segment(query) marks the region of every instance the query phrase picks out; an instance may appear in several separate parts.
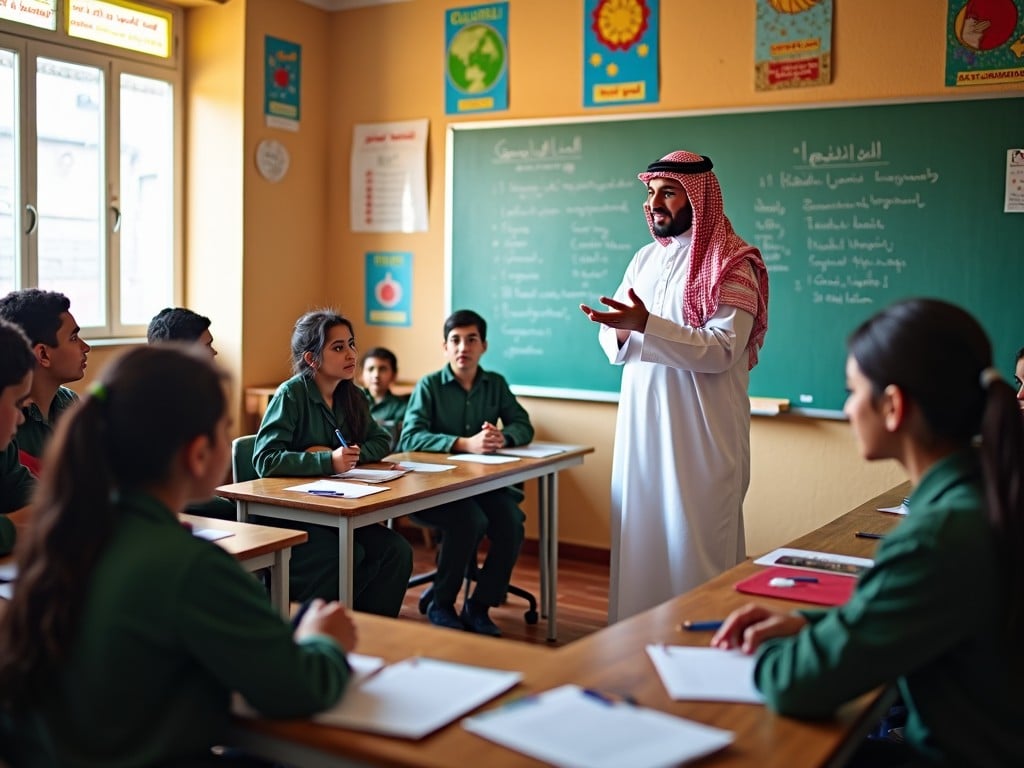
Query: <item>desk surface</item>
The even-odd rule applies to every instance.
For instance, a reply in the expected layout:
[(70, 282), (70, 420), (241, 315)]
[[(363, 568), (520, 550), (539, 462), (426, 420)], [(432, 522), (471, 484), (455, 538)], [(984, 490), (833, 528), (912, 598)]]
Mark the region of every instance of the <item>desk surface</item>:
[(292, 547), (305, 543), (308, 539), (308, 534), (304, 531), (205, 517), (187, 514), (180, 514), (179, 519), (191, 525), (193, 530), (210, 529), (230, 531), (232, 536), (216, 540), (216, 544), (239, 560), (247, 559), (274, 552), (285, 547)]
[[(706, 645), (711, 634), (684, 632), (678, 628), (684, 619), (718, 619), (753, 598), (735, 591), (734, 584), (759, 569), (749, 560), (692, 591), (564, 647), (554, 649), (480, 637), (426, 626), (357, 614), (360, 633), (359, 651), (392, 661), (418, 654), (524, 672), (524, 682), (507, 696), (483, 707), (493, 707), (510, 697), (538, 692), (570, 681), (614, 693), (632, 694), (641, 705), (733, 731), (735, 744), (699, 764), (710, 766), (759, 766), (827, 765), (874, 723), (882, 692), (869, 693), (843, 707), (834, 719), (820, 722), (784, 718), (759, 705), (712, 702), (677, 702), (670, 700), (643, 649), (650, 643)], [(258, 721), (242, 725), (242, 732), (252, 732), (329, 753), (373, 763), (409, 766), (481, 764), (500, 767), (541, 765), (522, 754), (491, 744), (465, 731), (456, 723), (421, 741), (409, 742), (302, 722)], [(904, 483), (858, 507), (825, 526), (792, 542), (791, 546), (870, 558), (879, 542), (854, 537), (857, 530), (883, 532), (895, 526), (901, 518), (876, 511), (878, 507), (897, 506), (908, 490)], [(798, 605), (792, 601), (754, 598), (790, 611)]]

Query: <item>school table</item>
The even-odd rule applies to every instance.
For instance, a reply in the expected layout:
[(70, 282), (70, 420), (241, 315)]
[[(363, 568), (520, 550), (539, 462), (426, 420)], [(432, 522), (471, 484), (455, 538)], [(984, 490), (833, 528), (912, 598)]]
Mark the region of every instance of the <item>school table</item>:
[(253, 572), (268, 568), (270, 578), (270, 601), (286, 618), (289, 614), (289, 566), (292, 547), (305, 543), (309, 535), (304, 531), (184, 514), (180, 514), (180, 519), (191, 526), (193, 530), (210, 530), (229, 531), (234, 535), (214, 540), (216, 544), (235, 557), (247, 571)]
[[(882, 688), (864, 695), (842, 707), (834, 718), (822, 721), (804, 721), (777, 715), (760, 705), (719, 702), (678, 702), (670, 700), (644, 650), (648, 644), (707, 645), (711, 633), (681, 631), (681, 621), (719, 619), (751, 599), (791, 611), (798, 603), (736, 593), (734, 584), (760, 568), (748, 560), (692, 591), (558, 649), (438, 629), (426, 624), (355, 614), (359, 632), (358, 652), (381, 656), (393, 662), (416, 654), (524, 672), (523, 683), (481, 709), (490, 709), (516, 697), (542, 691), (570, 682), (612, 694), (633, 696), (639, 704), (734, 732), (735, 743), (698, 763), (709, 768), (781, 768), (843, 765), (873, 724), (887, 711), (895, 694)], [(260, 756), (310, 768), (347, 765), (441, 766), (459, 765), (540, 766), (538, 761), (468, 733), (456, 722), (418, 742), (384, 737), (302, 721), (239, 720), (235, 721), (225, 743), (247, 749)], [(857, 531), (885, 533), (901, 518), (876, 511), (878, 507), (897, 507), (910, 486), (905, 483), (861, 505), (823, 527), (791, 542), (788, 546), (871, 558), (879, 541), (855, 537)]]
[(244, 522), (252, 515), (336, 527), (339, 533), (339, 596), (348, 605), (352, 604), (352, 568), (354, 560), (353, 530), (534, 479), (538, 479), (539, 545), (541, 588), (541, 614), (547, 618), (547, 639), (557, 640), (557, 582), (558, 472), (583, 463), (584, 456), (595, 449), (588, 446), (567, 446), (563, 452), (544, 458), (523, 458), (509, 463), (487, 464), (464, 461), (449, 461), (444, 453), (412, 452), (396, 453), (386, 458), (384, 465), (367, 464), (366, 469), (403, 461), (454, 465), (455, 469), (442, 472), (412, 472), (382, 484), (387, 490), (357, 499), (333, 498), (284, 489), (309, 482), (317, 478), (274, 477), (229, 484), (218, 488), (216, 494), (237, 502), (239, 520)]

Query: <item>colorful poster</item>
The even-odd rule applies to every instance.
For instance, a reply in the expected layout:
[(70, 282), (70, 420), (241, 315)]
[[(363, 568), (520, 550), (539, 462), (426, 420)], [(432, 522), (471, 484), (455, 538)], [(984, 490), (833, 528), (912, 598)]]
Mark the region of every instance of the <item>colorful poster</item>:
[(659, 95), (659, 0), (585, 0), (583, 81), (585, 107), (611, 106), (624, 104), (657, 102)]
[(758, 0), (757, 5), (755, 60), (755, 86), (757, 90), (771, 90), (794, 87), (822, 85), (831, 83), (831, 49), (833, 0)]
[(1007, 164), (1004, 212), (1009, 213), (1015, 212), (1024, 214), (1024, 148), (1014, 148), (1007, 151)]
[(409, 326), (411, 321), (412, 273), (412, 254), (408, 252), (369, 252), (365, 254), (366, 294), (366, 314), (365, 321), (367, 325)]
[(508, 2), (446, 10), (445, 32), (446, 52), (446, 114), (464, 114), (503, 110), (508, 109)]
[(949, 0), (947, 14), (947, 48), (945, 85), (958, 86), (1024, 83), (1024, 0)]
[(301, 45), (269, 36), (265, 36), (265, 116), (267, 126), (298, 132), (300, 116), (301, 61)]
[(353, 232), (415, 232), (428, 230), (427, 191), (427, 144), (428, 120), (419, 120), (372, 124), (358, 124), (354, 127), (351, 157), (350, 196), (350, 224)]

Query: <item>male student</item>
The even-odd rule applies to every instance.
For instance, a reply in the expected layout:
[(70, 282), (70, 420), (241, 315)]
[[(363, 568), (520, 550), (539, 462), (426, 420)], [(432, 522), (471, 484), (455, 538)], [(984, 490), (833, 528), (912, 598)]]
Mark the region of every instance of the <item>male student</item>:
[(77, 401), (77, 394), (62, 385), (81, 379), (84, 375), (90, 346), (79, 336), (80, 328), (70, 310), (70, 300), (62, 293), (33, 288), (11, 292), (0, 300), (0, 317), (20, 327), (28, 338), (37, 362), (23, 424), (18, 429), (16, 438), (20, 459), (34, 474), (38, 474), (40, 457), (53, 432), (55, 424), (61, 413)]
[(13, 441), (17, 428), (25, 418), (22, 409), (29, 395), (36, 361), (25, 334), (14, 324), (0, 319), (0, 556), (9, 553), (13, 547), (15, 536), (14, 525), (7, 515), (26, 506), (36, 483), (25, 467), (19, 462), (16, 445)]
[(392, 446), (396, 445), (408, 402), (408, 396), (395, 395), (390, 388), (397, 375), (397, 358), (391, 350), (383, 347), (373, 347), (365, 354), (362, 361), (362, 371), (363, 391), (368, 400), (371, 415), (376, 422), (393, 434)]
[(147, 339), (149, 343), (164, 341), (175, 341), (198, 342), (208, 349), (212, 357), (216, 357), (218, 353), (213, 346), (213, 336), (209, 329), (211, 324), (211, 319), (186, 308), (169, 308), (162, 309), (151, 321), (147, 330)]
[[(484, 370), (478, 363), (487, 348), (485, 319), (471, 310), (458, 310), (445, 320), (443, 348), (448, 364), (440, 370), (422, 378), (414, 389), (406, 413), (398, 448), (402, 451), (431, 451), (449, 453), (491, 453), (504, 447), (529, 443), (535, 434), (528, 416), (501, 375)], [(426, 615), (437, 626), (466, 629), (481, 634), (500, 636), (500, 630), (489, 617), (489, 608), (503, 602), (524, 534), (524, 515), (518, 505), (524, 495), (520, 487), (507, 487), (416, 514), (419, 520), (442, 531), (442, 543), (431, 603)], [(475, 557), (478, 542), (485, 534), (491, 542), (473, 594), (464, 604), (460, 615), (453, 606), (471, 559)]]

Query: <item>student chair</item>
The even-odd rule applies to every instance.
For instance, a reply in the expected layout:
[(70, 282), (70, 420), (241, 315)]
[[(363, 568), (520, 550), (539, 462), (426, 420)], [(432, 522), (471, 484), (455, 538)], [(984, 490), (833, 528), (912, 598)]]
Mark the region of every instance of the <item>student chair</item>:
[(253, 464), (254, 447), (256, 434), (239, 436), (232, 441), (232, 472), (233, 482), (242, 482), (257, 479), (257, 474)]
[[(532, 593), (520, 587), (510, 584), (508, 588), (508, 593), (524, 599), (528, 604), (528, 608), (524, 613), (524, 620), (529, 625), (534, 625), (538, 623), (539, 616), (537, 608), (537, 599)], [(465, 580), (464, 599), (468, 599), (471, 583), (477, 579), (479, 568), (478, 564), (474, 558), (468, 566)], [(431, 583), (436, 579), (436, 569), (425, 573), (412, 576), (407, 584), (409, 588)], [(432, 599), (432, 586), (428, 586), (419, 597), (418, 609), (422, 616), (426, 614)], [(440, 531), (418, 520), (412, 515), (413, 522), (425, 529), (433, 531), (438, 540), (439, 547), (443, 547), (443, 537)]]

